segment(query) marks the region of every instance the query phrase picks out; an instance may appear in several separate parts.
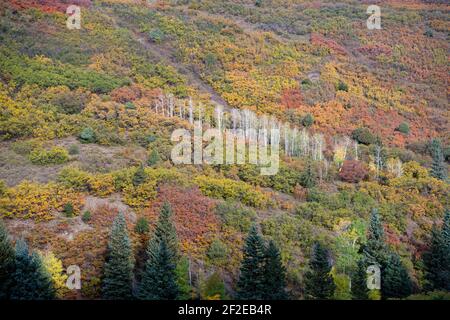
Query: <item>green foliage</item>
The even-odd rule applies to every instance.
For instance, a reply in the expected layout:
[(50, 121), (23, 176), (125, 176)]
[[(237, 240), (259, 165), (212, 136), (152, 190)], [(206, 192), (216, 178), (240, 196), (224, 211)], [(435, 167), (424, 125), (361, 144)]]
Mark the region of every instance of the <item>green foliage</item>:
[(133, 269), (134, 261), (132, 255), (132, 249), (130, 240), (128, 235), (126, 223), (123, 213), (119, 213), (113, 223), (108, 246), (107, 258), (104, 267), (104, 278), (102, 284), (102, 294), (104, 299), (116, 300), (127, 299), (132, 299), (132, 293)]
[(333, 299), (340, 300), (351, 300), (352, 297), (350, 285), (350, 278), (349, 276), (344, 274), (340, 274), (333, 272), (333, 279), (335, 286), (335, 290), (333, 295)]
[(331, 264), (329, 260), (329, 253), (327, 248), (319, 242), (316, 242), (313, 247), (313, 252), (309, 264), (309, 270), (305, 274), (305, 296), (310, 299), (329, 299), (333, 297), (336, 286), (331, 273)]
[(6, 194), (7, 188), (6, 183), (2, 180), (0, 178), (0, 197)]
[(244, 248), (243, 259), (241, 263), (239, 279), (237, 285), (237, 298), (244, 300), (260, 300), (264, 298), (266, 294), (265, 287), (265, 276), (264, 272), (265, 248), (264, 242), (257, 229), (257, 225), (252, 225), (245, 242)]
[(15, 270), (12, 277), (14, 284), (11, 293), (11, 299), (16, 300), (49, 300), (55, 298), (55, 290), (53, 286), (52, 280), (50, 275), (45, 268), (41, 258), (36, 252), (29, 254), (27, 243), (23, 240), (18, 240), (16, 244), (15, 253)]
[(222, 300), (226, 298), (225, 287), (224, 283), (219, 273), (215, 272), (213, 274), (209, 276), (207, 280), (202, 284), (201, 293), (202, 298), (208, 300)]
[(71, 144), (69, 147), (68, 151), (70, 155), (75, 155), (79, 154), (79, 148), (77, 144)]
[(431, 148), (432, 156), (433, 160), (431, 170), (431, 176), (441, 180), (445, 180), (447, 176), (447, 172), (446, 165), (445, 166), (444, 160), (441, 142), (437, 139), (433, 139), (431, 144)]
[(145, 234), (149, 232), (149, 227), (148, 220), (144, 217), (139, 217), (136, 223), (134, 230), (139, 234)]
[(72, 203), (68, 202), (69, 203), (65, 203), (63, 207), (63, 213), (66, 217), (70, 218), (74, 216), (75, 214), (74, 208)]
[(177, 278), (175, 270), (176, 266), (174, 262), (174, 252), (169, 248), (165, 239), (161, 239), (157, 245), (152, 244), (153, 240), (151, 241), (147, 250), (148, 257), (149, 257), (145, 265), (145, 269), (138, 290), (137, 297), (142, 300), (176, 300), (179, 294), (179, 290), (177, 282)]
[(271, 300), (284, 300), (288, 298), (286, 291), (286, 270), (282, 263), (280, 252), (274, 241), (269, 241), (265, 254), (264, 271), (264, 284), (266, 295), (265, 293), (264, 299)]
[(183, 300), (188, 300), (192, 298), (193, 292), (192, 288), (190, 284), (190, 261), (186, 256), (182, 256), (178, 262), (175, 270), (178, 288), (179, 288), (179, 294), (178, 299)]
[(50, 150), (40, 149), (35, 149), (30, 153), (28, 157), (30, 161), (34, 164), (43, 165), (57, 164), (61, 164), (67, 162), (69, 158), (69, 155), (66, 149), (62, 147), (54, 146)]
[(7, 230), (2, 220), (0, 220), (0, 300), (4, 300), (9, 298), (12, 285), (13, 284), (11, 275), (13, 274), (15, 267), (15, 255), (13, 247), (9, 239)]
[(171, 218), (172, 214), (172, 210), (170, 205), (168, 202), (164, 202), (161, 208), (159, 218), (157, 222), (154, 234), (149, 244), (147, 252), (150, 259), (153, 255), (152, 252), (152, 248), (159, 251), (159, 242), (164, 240), (170, 252), (170, 254), (176, 261), (178, 256), (178, 242), (177, 237), (176, 230)]
[(303, 126), (308, 128), (309, 127), (314, 123), (314, 117), (310, 114), (309, 113), (303, 117), (301, 121)]
[(89, 127), (84, 127), (86, 128), (83, 128), (78, 137), (81, 143), (95, 143), (97, 140), (96, 135), (93, 129)]
[(215, 263), (221, 264), (225, 262), (226, 262), (227, 254), (227, 248), (225, 244), (221, 241), (218, 239), (214, 239), (209, 248), (207, 254), (208, 258), (212, 260)]
[(381, 291), (383, 299), (392, 298), (404, 298), (412, 294), (412, 283), (408, 272), (401, 261), (399, 256), (395, 253), (391, 253), (388, 258), (382, 272), (382, 280)]
[(300, 180), (301, 185), (306, 188), (311, 188), (315, 186), (316, 182), (316, 175), (315, 171), (313, 167), (312, 161), (308, 161), (308, 162), (303, 172), (301, 173)]
[(352, 298), (356, 300), (366, 300), (370, 297), (368, 297), (369, 290), (367, 287), (367, 269), (366, 264), (365, 264), (363, 259), (358, 260), (358, 266), (356, 271), (353, 273), (352, 277), (351, 286), (351, 290)]
[(84, 211), (81, 218), (84, 223), (88, 223), (91, 219), (92, 214), (91, 213), (91, 212), (87, 210), (85, 211)]
[(348, 88), (349, 89), (347, 84), (342, 81), (339, 81), (337, 85), (336, 84), (336, 89), (340, 91), (343, 91), (348, 92)]
[(150, 166), (155, 166), (161, 159), (157, 150), (155, 149), (153, 149), (147, 161), (147, 164)]
[(425, 268), (425, 281), (426, 279), (425, 289), (430, 291), (437, 290), (446, 290), (450, 291), (450, 215), (449, 210), (447, 211), (444, 220), (442, 228), (440, 230), (437, 226), (433, 226), (429, 247), (427, 251), (422, 256)]
[(368, 128), (362, 127), (364, 128), (359, 128), (355, 129), (352, 133), (352, 138), (358, 142), (362, 144), (368, 145), (373, 144), (378, 141), (377, 140), (377, 139), (371, 132)]
[(232, 202), (226, 201), (228, 202), (220, 202), (216, 207), (216, 213), (220, 218), (223, 224), (232, 228), (239, 232), (246, 233), (249, 231), (250, 227), (256, 216), (256, 214), (254, 210), (245, 207), (239, 203)]
[(133, 186), (138, 186), (144, 183), (148, 177), (144, 169), (143, 165), (140, 165), (134, 174), (132, 181)]
[(367, 242), (363, 249), (364, 255), (367, 263), (381, 266), (385, 265), (387, 258), (387, 248), (385, 243), (384, 232), (380, 217), (378, 210), (374, 208), (371, 215), (370, 220), (368, 231)]
[(410, 129), (408, 123), (404, 122), (403, 122), (395, 129), (398, 131), (406, 135), (408, 135), (410, 131)]

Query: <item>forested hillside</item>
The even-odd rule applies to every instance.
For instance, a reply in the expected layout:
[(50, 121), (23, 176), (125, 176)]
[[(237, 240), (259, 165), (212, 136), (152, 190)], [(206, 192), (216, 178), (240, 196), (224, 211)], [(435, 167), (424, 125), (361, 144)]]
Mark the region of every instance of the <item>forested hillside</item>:
[[(450, 299), (450, 194), (448, 171), (450, 158), (449, 65), (450, 7), (446, 1), (411, 1), (197, 0), (9, 0), (0, 4), (0, 298), (23, 299), (336, 299)], [(275, 175), (262, 175), (258, 164), (176, 164), (170, 156), (175, 144), (170, 135), (177, 129), (192, 130), (197, 120), (207, 128), (257, 130), (267, 145), (278, 141), (263, 134), (266, 129), (280, 129), (280, 167)], [(366, 289), (366, 267), (376, 264), (381, 268), (381, 289)], [(381, 7), (381, 29), (368, 30), (366, 9), (371, 3)], [(65, 286), (68, 266), (79, 266), (82, 288), (73, 290)], [(80, 29), (66, 27), (68, 5), (80, 6)]]

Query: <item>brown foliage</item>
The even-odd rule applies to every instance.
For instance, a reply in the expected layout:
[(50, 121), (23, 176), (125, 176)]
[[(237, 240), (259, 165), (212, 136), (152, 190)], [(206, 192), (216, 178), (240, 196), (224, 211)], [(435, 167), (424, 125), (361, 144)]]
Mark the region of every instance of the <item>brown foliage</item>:
[(352, 183), (356, 183), (368, 177), (368, 171), (366, 167), (362, 162), (355, 160), (345, 160), (339, 172), (339, 176), (343, 181)]

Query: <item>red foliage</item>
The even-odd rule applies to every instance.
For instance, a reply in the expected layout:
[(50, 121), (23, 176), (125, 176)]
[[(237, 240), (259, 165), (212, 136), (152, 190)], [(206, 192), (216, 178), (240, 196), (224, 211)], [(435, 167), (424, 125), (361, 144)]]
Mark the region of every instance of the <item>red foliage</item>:
[(89, 0), (12, 0), (8, 3), (14, 8), (20, 10), (31, 8), (36, 8), (42, 11), (47, 12), (61, 12), (65, 13), (68, 6), (73, 5), (84, 7), (89, 7), (93, 1)]
[(110, 94), (113, 100), (120, 103), (125, 103), (131, 101), (133, 101), (141, 97), (141, 93), (138, 87), (134, 86), (125, 86), (127, 87), (123, 87), (115, 89)]
[(301, 93), (299, 89), (287, 89), (282, 92), (281, 99), (281, 104), (285, 106), (286, 108), (291, 109), (295, 109), (299, 108), (302, 104), (303, 98)]
[(191, 254), (201, 254), (206, 250), (213, 239), (219, 232), (219, 225), (218, 220), (214, 213), (215, 201), (212, 200), (202, 195), (198, 188), (184, 189), (176, 186), (168, 185), (164, 185), (159, 190), (158, 197), (151, 207), (142, 213), (149, 218), (150, 223), (154, 224), (157, 221), (160, 209), (164, 201), (168, 201), (171, 205), (173, 212), (173, 220), (177, 231), (177, 235), (180, 242), (182, 251)]
[(344, 47), (340, 45), (335, 41), (331, 39), (327, 38), (326, 39), (323, 35), (316, 33), (312, 33), (311, 36), (310, 40), (312, 45), (325, 47), (333, 51), (338, 54), (344, 55), (348, 55)]
[(356, 183), (368, 177), (368, 171), (366, 167), (362, 162), (355, 160), (345, 160), (343, 164), (343, 165), (339, 171), (339, 176), (343, 181), (352, 183)]
[(368, 45), (358, 48), (357, 50), (362, 53), (370, 57), (375, 57), (381, 54), (387, 55), (391, 55), (392, 51), (391, 48), (385, 45), (381, 45), (375, 44), (377, 45)]

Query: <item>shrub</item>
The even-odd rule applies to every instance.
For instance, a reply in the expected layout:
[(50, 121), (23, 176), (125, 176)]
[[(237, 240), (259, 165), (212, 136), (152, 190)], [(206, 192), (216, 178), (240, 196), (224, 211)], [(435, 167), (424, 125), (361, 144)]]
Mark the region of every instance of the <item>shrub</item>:
[(145, 207), (150, 205), (150, 201), (156, 198), (157, 191), (156, 190), (156, 181), (150, 180), (136, 186), (132, 185), (128, 185), (124, 188), (123, 193), (124, 193), (123, 197), (123, 201), (128, 205), (134, 207)]
[(55, 164), (60, 164), (68, 161), (69, 157), (67, 150), (62, 147), (54, 146), (50, 150), (40, 149), (42, 148), (35, 149), (30, 153), (28, 157), (30, 161), (34, 164), (44, 165)]
[(0, 178), (0, 197), (6, 194), (7, 188), (6, 183), (2, 180)]
[(82, 221), (86, 223), (90, 221), (92, 216), (90, 211), (86, 210), (85, 212), (84, 210), (82, 217)]
[(368, 170), (362, 162), (355, 160), (345, 160), (339, 172), (339, 177), (340, 177), (342, 181), (353, 183), (357, 183), (366, 178), (367, 178), (368, 174)]
[(148, 220), (144, 217), (139, 217), (139, 218), (136, 223), (134, 230), (136, 233), (141, 234), (145, 234), (149, 232), (149, 227)]
[(208, 250), (207, 254), (208, 258), (214, 261), (219, 263), (224, 262), (224, 261), (227, 256), (227, 248), (225, 244), (221, 241), (219, 239), (215, 239), (211, 244)]
[(336, 90), (348, 92), (348, 88), (349, 89), (347, 84), (341, 81), (339, 81), (336, 87), (338, 89)]
[(404, 122), (400, 124), (396, 129), (396, 131), (398, 131), (402, 133), (407, 135), (408, 133), (409, 135), (410, 129), (408, 123)]
[(42, 148), (42, 143), (36, 140), (28, 140), (24, 141), (18, 141), (14, 142), (11, 146), (12, 150), (18, 154), (25, 156), (27, 156), (35, 149)]
[(314, 123), (314, 119), (312, 115), (308, 113), (302, 120), (302, 125), (305, 127), (309, 127)]
[(78, 145), (74, 144), (71, 144), (69, 147), (68, 151), (70, 155), (75, 155), (79, 154), (79, 149)]
[(114, 180), (112, 175), (110, 174), (99, 174), (91, 176), (90, 176), (88, 180), (88, 189), (94, 194), (98, 196), (103, 197), (107, 196), (111, 194), (115, 191), (114, 184)]
[(63, 212), (67, 218), (68, 216), (69, 218), (74, 216), (74, 208), (72, 203), (68, 202), (69, 203), (65, 203), (63, 208)]
[(147, 163), (149, 166), (153, 166), (157, 164), (160, 161), (160, 157), (158, 151), (155, 149), (153, 149), (148, 159)]
[(89, 188), (89, 178), (90, 180), (89, 174), (75, 167), (65, 167), (58, 173), (57, 181), (64, 185), (66, 187), (72, 188), (78, 191), (87, 191)]
[(221, 202), (216, 207), (216, 212), (222, 221), (223, 224), (229, 227), (231, 227), (240, 232), (244, 233), (248, 232), (252, 223), (256, 216), (256, 214), (254, 210), (246, 208), (242, 204), (230, 202)]
[(158, 29), (152, 29), (148, 34), (149, 37), (151, 41), (156, 43), (160, 43), (164, 40), (165, 36), (164, 32), (162, 30)]
[(357, 128), (359, 129), (355, 129), (352, 133), (352, 138), (358, 142), (362, 144), (368, 145), (373, 144), (377, 141), (376, 137), (372, 134), (368, 128)]
[(84, 127), (86, 128), (83, 128), (78, 137), (81, 143), (95, 143), (97, 139), (96, 140), (96, 135), (93, 129), (89, 127)]

